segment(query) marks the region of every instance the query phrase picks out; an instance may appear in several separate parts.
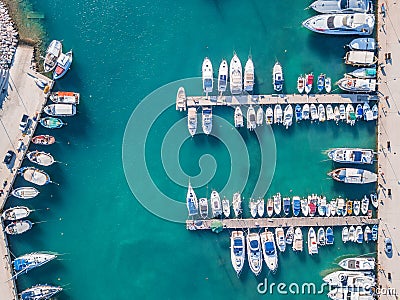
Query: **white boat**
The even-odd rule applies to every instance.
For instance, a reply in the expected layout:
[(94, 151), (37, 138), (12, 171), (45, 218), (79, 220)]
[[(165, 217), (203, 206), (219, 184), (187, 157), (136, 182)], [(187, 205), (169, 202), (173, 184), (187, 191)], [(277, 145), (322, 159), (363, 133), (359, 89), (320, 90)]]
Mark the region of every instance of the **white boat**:
[(302, 119), (304, 120), (308, 120), (310, 117), (310, 108), (309, 103), (308, 105), (307, 103), (303, 105), (302, 112)]
[(249, 55), (249, 57), (245, 65), (245, 68), (243, 82), (243, 86), (245, 91), (249, 92), (253, 91), (254, 81), (255, 81), (254, 70), (254, 65), (251, 57)]
[(368, 211), (370, 199), (365, 195), (361, 201), (361, 213), (364, 215), (366, 215)]
[(292, 201), (292, 208), (293, 216), (298, 216), (300, 214), (301, 208), (301, 200), (299, 196), (293, 196)]
[(187, 207), (189, 216), (193, 216), (198, 214), (198, 202), (197, 197), (189, 181), (188, 188), (186, 202)]
[(323, 227), (320, 227), (317, 232), (317, 242), (319, 246), (324, 246), (326, 242), (325, 231)]
[(274, 202), (273, 198), (268, 198), (267, 203), (267, 215), (268, 217), (272, 217), (274, 213)]
[(348, 104), (346, 108), (346, 123), (352, 126), (354, 125), (356, 120), (356, 116), (354, 110), (354, 108), (352, 104)]
[(257, 109), (256, 120), (256, 124), (259, 126), (263, 124), (264, 118), (264, 112), (261, 106)]
[(249, 202), (250, 213), (252, 217), (252, 218), (256, 218), (257, 217), (258, 207), (258, 203), (253, 199), (252, 198)]
[(348, 45), (351, 50), (371, 51), (375, 51), (376, 49), (376, 43), (374, 38), (369, 38), (363, 37), (361, 38), (357, 38), (352, 40)]
[[(366, 286), (373, 286), (374, 284), (375, 278), (372, 272), (366, 271), (337, 271), (332, 273), (331, 273), (324, 277), (323, 281), (327, 283), (332, 287), (335, 286), (339, 286), (356, 287), (358, 286), (353, 284), (356, 283), (362, 284), (362, 281), (354, 281), (354, 279), (359, 278), (365, 279), (365, 280), (364, 284), (370, 284)], [(361, 287), (361, 284), (360, 286), (357, 287)]]
[(340, 267), (346, 270), (353, 271), (363, 271), (374, 270), (375, 268), (375, 258), (371, 257), (356, 257), (352, 258), (348, 258), (341, 260), (338, 264)]
[(223, 213), (226, 218), (229, 218), (230, 214), (230, 204), (228, 199), (224, 198), (222, 201), (222, 207)]
[(375, 79), (376, 77), (376, 68), (374, 67), (370, 67), (372, 68), (359, 68), (351, 72), (347, 73), (349, 75), (353, 77), (364, 79)]
[(199, 201), (199, 212), (200, 216), (204, 219), (208, 218), (208, 203), (207, 198), (200, 198)]
[(65, 75), (69, 69), (72, 63), (73, 55), (72, 50), (71, 50), (65, 54), (61, 53), (57, 60), (57, 64), (55, 69), (53, 73), (53, 79), (55, 80), (59, 79)]
[(345, 183), (359, 184), (363, 184), (372, 183), (377, 181), (377, 174), (369, 171), (368, 170), (352, 168), (340, 168), (332, 171), (328, 173), (328, 176), (331, 176), (334, 180)]
[(335, 117), (333, 109), (331, 104), (328, 104), (326, 107), (326, 120), (334, 120)]
[(274, 124), (281, 124), (283, 121), (283, 112), (281, 107), (280, 104), (276, 104), (274, 110)]
[(372, 241), (372, 231), (370, 227), (368, 226), (366, 226), (364, 232), (364, 241), (367, 243), (371, 241)]
[(203, 92), (207, 94), (212, 92), (213, 90), (213, 69), (212, 64), (209, 58), (207, 57), (205, 57), (202, 64), (202, 74)]
[(62, 291), (64, 289), (61, 287), (53, 286), (45, 284), (39, 284), (41, 285), (36, 285), (30, 288), (26, 289), (20, 293), (20, 299), (23, 300), (44, 300), (49, 299), (55, 295), (56, 294)]
[(347, 212), (345, 208), (345, 200), (342, 198), (338, 198), (336, 199), (337, 201), (337, 212), (338, 216), (344, 216), (348, 213)]
[(320, 13), (324, 14), (341, 13), (349, 13), (353, 12), (364, 13), (371, 11), (371, 2), (368, 0), (350, 0), (346, 1), (340, 0), (318, 0), (314, 2), (308, 7)]
[(371, 195), (370, 193), (370, 199), (372, 204), (374, 208), (378, 208), (379, 202), (378, 203), (378, 198), (376, 193), (372, 193)]
[[(59, 92), (54, 92), (49, 95), (49, 99), (53, 102), (55, 103), (70, 104), (74, 104), (76, 105), (80, 103), (80, 94), (75, 92), (69, 92), (57, 91)], [(182, 87), (178, 89), (177, 98), (179, 94), (180, 97), (183, 91), (183, 93), (185, 93), (185, 91), (183, 87)], [(185, 101), (186, 101), (186, 96), (183, 97), (185, 97)], [(185, 102), (185, 107), (186, 107), (186, 103)]]
[(286, 217), (287, 216), (288, 216), (290, 212), (290, 206), (291, 204), (290, 197), (283, 197), (282, 201), (282, 205), (283, 211)]
[[(48, 84), (48, 82), (44, 80), (39, 78), (35, 78), (34, 80), (36, 84), (39, 88), (44, 89)], [(3, 85), (3, 83), (2, 83), (0, 87), (4, 86)], [(2, 76), (6, 76), (8, 75), (4, 75)], [(4, 78), (0, 79), (3, 80), (3, 79)]]
[(265, 203), (264, 199), (259, 199), (257, 202), (257, 212), (259, 217), (263, 217), (265, 210)]
[(318, 92), (322, 92), (325, 86), (325, 79), (326, 75), (321, 73), (318, 77), (317, 82), (317, 86)]
[(272, 125), (273, 123), (273, 110), (269, 105), (266, 110), (265, 116), (266, 120), (266, 124), (268, 125)]
[(12, 196), (22, 199), (30, 199), (35, 197), (40, 193), (36, 188), (32, 187), (21, 187), (14, 189), (11, 193)]
[(245, 239), (243, 231), (233, 231), (230, 239), (231, 243), (230, 247), (231, 251), (231, 262), (234, 269), (237, 275), (239, 276), (243, 268), (245, 260)]
[(12, 235), (18, 235), (23, 233), (31, 229), (33, 225), (33, 224), (31, 221), (27, 220), (20, 220), (12, 222), (6, 226), (4, 230), (7, 234)]
[(242, 92), (242, 66), (240, 61), (235, 52), (234, 55), (230, 63), (230, 77), (229, 75), (230, 83), (230, 88), (231, 94), (241, 94)]
[(214, 217), (218, 217), (222, 215), (222, 211), (221, 200), (218, 192), (214, 190), (213, 190), (211, 194), (210, 201), (211, 205), (212, 215)]
[(377, 241), (378, 237), (378, 226), (376, 223), (372, 228), (372, 241)]
[(330, 205), (331, 203), (331, 215), (333, 218), (336, 214), (337, 210), (337, 201), (338, 200), (335, 199), (331, 200)]
[(308, 198), (309, 214), (309, 216), (314, 217), (316, 213), (317, 207), (318, 198), (317, 195), (313, 194), (310, 196), (309, 194)]
[(53, 157), (50, 153), (43, 152), (35, 150), (35, 151), (28, 152), (26, 156), (32, 163), (36, 163), (36, 164), (44, 166), (48, 166), (52, 165), (55, 161)]
[(291, 104), (289, 104), (285, 107), (284, 114), (283, 124), (287, 130), (293, 123), (293, 109)]
[(337, 83), (339, 87), (340, 88), (345, 91), (357, 93), (355, 92), (362, 92), (366, 93), (373, 92), (376, 90), (376, 79), (364, 79), (348, 77), (345, 77), (341, 79)]
[(195, 135), (197, 128), (197, 114), (196, 109), (195, 107), (192, 107), (188, 108), (188, 128), (189, 132), (192, 137)]
[(178, 92), (177, 90), (176, 103), (176, 110), (182, 111), (186, 111), (186, 95), (184, 87), (179, 87)]
[(379, 112), (378, 113), (378, 108), (377, 104), (374, 104), (371, 110), (372, 110), (373, 116), (373, 120), (377, 120)]
[(57, 60), (62, 52), (62, 45), (61, 41), (55, 40), (53, 40), (49, 45), (46, 51), (46, 52), (44, 60), (44, 70), (45, 72), (49, 72), (53, 71), (57, 64)]
[(332, 216), (331, 215), (331, 203), (327, 203), (326, 206), (325, 216), (328, 217)]
[(301, 209), (303, 216), (307, 217), (309, 213), (309, 211), (308, 200), (304, 198), (302, 198), (301, 201)]
[(364, 120), (367, 121), (372, 121), (373, 119), (373, 113), (368, 103), (366, 101), (363, 106), (363, 110)]
[(302, 108), (300, 104), (296, 104), (295, 109), (295, 116), (296, 122), (300, 122), (302, 119)]
[(342, 232), (342, 239), (343, 243), (347, 243), (345, 242), (349, 241), (349, 231), (348, 227), (344, 226), (346, 227), (343, 227)]
[(302, 252), (303, 250), (303, 237), (301, 228), (297, 227), (294, 232), (294, 238), (292, 247), (293, 251), (297, 251)]
[(352, 290), (352, 288), (350, 288), (346, 286), (347, 287), (339, 287), (331, 289), (327, 294), (328, 298), (335, 300), (373, 300), (376, 298), (375, 297), (371, 289), (365, 290), (361, 288)]
[(228, 79), (229, 69), (227, 61), (224, 59), (223, 59), (219, 67), (218, 78), (218, 92), (222, 93), (226, 91)]
[(328, 151), (328, 157), (332, 160), (338, 163), (364, 164), (373, 164), (374, 162), (374, 152), (372, 149), (352, 148), (335, 148)]
[(307, 74), (306, 75), (306, 81), (305, 90), (306, 94), (309, 94), (311, 90), (313, 85), (314, 75), (311, 73)]
[(355, 241), (360, 244), (362, 243), (364, 238), (363, 235), (363, 231), (361, 226), (357, 226), (356, 228), (355, 235), (355, 239), (356, 237)]
[(311, 121), (315, 121), (319, 119), (319, 117), (317, 109), (315, 104), (311, 104), (310, 107), (310, 109)]
[(273, 82), (274, 90), (278, 92), (282, 91), (283, 87), (284, 79), (283, 75), (282, 68), (279, 62), (276, 62), (273, 68)]
[(350, 226), (349, 228), (348, 235), (348, 241), (351, 242), (355, 242), (356, 240), (356, 230), (354, 226)]
[(321, 216), (325, 216), (326, 214), (326, 207), (327, 203), (326, 198), (325, 196), (322, 196), (318, 197), (318, 214)]
[(274, 206), (274, 211), (276, 215), (280, 215), (282, 206), (281, 195), (282, 194), (278, 193), (277, 194), (273, 196)]
[(16, 258), (12, 263), (13, 263), (14, 272), (15, 272), (12, 278), (11, 279), (17, 278), (20, 275), (29, 271), (33, 269), (41, 266), (56, 258), (58, 256), (52, 253), (40, 252), (34, 252), (32, 253), (26, 254)]
[(329, 14), (317, 15), (310, 18), (304, 21), (302, 25), (308, 29), (317, 33), (339, 35), (371, 35), (373, 31), (375, 23), (375, 17), (373, 14), (357, 13), (351, 14)]
[(241, 106), (236, 106), (235, 111), (234, 120), (235, 126), (236, 128), (244, 126), (243, 115), (242, 111), (240, 107)]
[(359, 200), (355, 200), (353, 204), (353, 213), (356, 217), (357, 216), (360, 214), (361, 206), (361, 201)]
[(330, 77), (326, 77), (325, 80), (325, 89), (327, 93), (330, 93), (332, 88), (332, 84), (331, 79)]
[(283, 228), (279, 227), (277, 227), (276, 229), (275, 227), (275, 232), (276, 242), (277, 246), (280, 251), (280, 252), (284, 252), (286, 248), (286, 244), (284, 231)]
[(375, 64), (377, 60), (377, 58), (374, 54), (374, 52), (369, 51), (365, 51), (351, 50), (346, 53), (345, 59), (345, 63), (350, 65), (357, 66), (361, 66), (366, 67), (371, 66)]
[(232, 204), (235, 217), (238, 217), (242, 212), (242, 201), (241, 194), (237, 192), (238, 193), (234, 193), (233, 198)]
[(278, 266), (278, 258), (277, 254), (275, 241), (274, 238), (273, 233), (265, 229), (265, 231), (260, 234), (264, 260), (268, 268), (273, 272), (275, 272)]
[(33, 183), (37, 185), (43, 185), (47, 184), (51, 182), (49, 175), (43, 171), (32, 167), (24, 167), (20, 169), (20, 173), (26, 181)]
[(338, 106), (335, 106), (334, 111), (334, 119), (336, 123), (337, 125), (340, 120), (340, 111)]
[(8, 209), (5, 210), (2, 214), (2, 216), (3, 220), (12, 221), (20, 220), (29, 216), (30, 212), (33, 212), (28, 207), (22, 206), (15, 206), (17, 207), (12, 207)]
[(208, 135), (211, 133), (212, 129), (212, 108), (210, 107), (203, 107), (202, 110), (202, 129), (204, 134)]
[(297, 89), (300, 95), (301, 94), (304, 92), (305, 86), (305, 77), (302, 75), (300, 75), (297, 80)]
[(344, 104), (342, 104), (339, 106), (340, 120), (342, 121), (346, 120), (346, 109)]
[(318, 107), (318, 116), (319, 122), (324, 122), (326, 119), (326, 114), (325, 109), (323, 104), (319, 104)]
[(310, 255), (317, 254), (318, 254), (318, 248), (316, 236), (314, 229), (311, 227), (310, 226), (308, 233), (308, 251)]
[(327, 227), (325, 234), (326, 240), (326, 245), (332, 245), (334, 242), (334, 236), (333, 231), (331, 227)]
[(285, 238), (286, 244), (291, 245), (293, 243), (294, 235), (294, 228), (295, 227), (291, 226), (287, 229)]
[(256, 114), (254, 108), (251, 106), (250, 106), (247, 111), (247, 129), (252, 130), (254, 130), (256, 127)]
[(67, 116), (74, 116), (76, 113), (76, 108), (75, 104), (65, 104), (58, 103), (54, 104), (50, 104), (44, 107), (44, 112), (48, 115), (57, 117), (60, 116), (66, 117)]
[(260, 237), (258, 233), (249, 233), (247, 236), (247, 250), (248, 260), (249, 266), (252, 272), (257, 276), (261, 273), (262, 267), (262, 258), (260, 241)]

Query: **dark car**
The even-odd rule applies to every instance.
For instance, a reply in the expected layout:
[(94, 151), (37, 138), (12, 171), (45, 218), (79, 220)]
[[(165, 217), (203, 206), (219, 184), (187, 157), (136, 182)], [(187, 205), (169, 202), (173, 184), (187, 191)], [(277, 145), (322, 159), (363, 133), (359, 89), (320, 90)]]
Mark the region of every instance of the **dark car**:
[(19, 129), (23, 132), (27, 129), (28, 125), (28, 122), (29, 116), (25, 114), (22, 117), (22, 118), (19, 125)]
[(391, 238), (385, 238), (385, 252), (389, 255), (393, 254), (392, 253), (392, 242)]
[(11, 150), (9, 150), (6, 154), (4, 158), (3, 163), (7, 165), (10, 164), (10, 163), (15, 156), (15, 153)]

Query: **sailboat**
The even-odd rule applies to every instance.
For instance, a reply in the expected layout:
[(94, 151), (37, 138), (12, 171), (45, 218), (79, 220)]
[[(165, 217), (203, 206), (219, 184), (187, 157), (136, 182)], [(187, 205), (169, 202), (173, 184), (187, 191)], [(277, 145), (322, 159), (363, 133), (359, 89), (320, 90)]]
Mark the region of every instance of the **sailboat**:
[(262, 267), (262, 258), (260, 241), (260, 237), (258, 233), (249, 233), (247, 236), (247, 253), (249, 266), (252, 272), (257, 276), (261, 273)]
[(242, 213), (242, 209), (241, 207), (242, 203), (241, 194), (237, 192), (238, 193), (234, 193), (233, 198), (232, 204), (235, 217), (237, 217)]
[(254, 78), (254, 65), (251, 57), (250, 55), (245, 65), (244, 77), (243, 81), (244, 90), (248, 92), (254, 91), (253, 90), (255, 76)]
[(282, 67), (279, 62), (276, 62), (273, 68), (273, 82), (274, 90), (278, 92), (282, 91), (283, 87), (284, 79), (282, 69)]
[(265, 229), (265, 231), (260, 234), (264, 260), (268, 268), (273, 272), (275, 272), (277, 268), (278, 264), (278, 258), (277, 254), (275, 241), (274, 238), (273, 233)]
[(197, 197), (189, 181), (187, 195), (186, 202), (189, 216), (193, 216), (198, 214), (198, 202)]
[(241, 94), (242, 92), (242, 66), (240, 61), (235, 52), (234, 55), (230, 63), (230, 77), (229, 75), (230, 83), (230, 88), (231, 94)]
[(231, 247), (230, 245), (231, 253), (231, 262), (234, 269), (237, 275), (239, 276), (243, 268), (245, 259), (245, 239), (243, 231), (233, 231), (231, 235)]
[(218, 92), (222, 93), (226, 91), (227, 86), (228, 76), (229, 70), (227, 61), (224, 59), (223, 59), (219, 67), (218, 78)]
[(58, 256), (52, 253), (42, 252), (34, 252), (32, 253), (26, 254), (16, 258), (13, 262), (13, 267), (15, 272), (12, 278), (12, 279), (16, 278), (20, 275), (40, 266), (41, 266), (54, 259)]
[(218, 192), (214, 190), (213, 190), (211, 194), (210, 200), (212, 212), (212, 216), (214, 217), (218, 217), (222, 215), (222, 210), (220, 197)]
[(203, 90), (205, 94), (211, 93), (213, 89), (213, 69), (212, 64), (209, 58), (207, 57), (205, 57), (202, 64), (202, 74)]
[(55, 295), (63, 290), (63, 288), (58, 286), (53, 286), (46, 284), (39, 284), (41, 285), (36, 285), (30, 288), (26, 289), (20, 293), (20, 299), (23, 300), (44, 300), (49, 299)]

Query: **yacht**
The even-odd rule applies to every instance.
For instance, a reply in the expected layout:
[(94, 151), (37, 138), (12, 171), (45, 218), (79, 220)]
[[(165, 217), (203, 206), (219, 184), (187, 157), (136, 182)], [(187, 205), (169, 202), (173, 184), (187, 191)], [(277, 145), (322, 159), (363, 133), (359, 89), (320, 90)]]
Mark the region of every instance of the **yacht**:
[(329, 120), (334, 120), (335, 117), (333, 109), (331, 104), (328, 104), (326, 107), (326, 118), (329, 122)]
[(279, 227), (275, 229), (276, 242), (278, 249), (281, 251), (279, 252), (284, 252), (286, 248), (286, 244), (284, 231), (283, 228)]
[(346, 108), (346, 123), (352, 126), (354, 126), (356, 120), (356, 116), (355, 114), (353, 105), (349, 103)]
[(379, 113), (377, 104), (374, 104), (371, 110), (373, 115), (373, 120), (377, 120), (378, 119), (378, 115)]
[(272, 125), (273, 123), (273, 110), (270, 106), (268, 107), (267, 107), (265, 115), (266, 120), (266, 124), (268, 125)]
[(374, 208), (378, 208), (379, 202), (378, 203), (378, 198), (376, 193), (371, 193), (370, 196), (371, 204), (372, 204)]
[(263, 124), (264, 116), (264, 112), (261, 106), (257, 109), (256, 120), (256, 124), (259, 126)]
[(230, 207), (229, 200), (225, 198), (223, 199), (222, 200), (222, 207), (223, 213), (226, 218), (229, 218), (230, 214)]
[(375, 92), (376, 90), (376, 79), (365, 79), (357, 78), (345, 77), (341, 79), (340, 79), (337, 84), (342, 90), (355, 93), (359, 93), (363, 92), (364, 93)]
[(305, 77), (302, 75), (300, 75), (297, 80), (297, 89), (300, 95), (301, 94), (304, 92), (305, 86)]
[(282, 91), (283, 87), (284, 79), (283, 75), (282, 68), (279, 62), (276, 62), (273, 68), (273, 82), (274, 90), (278, 92)]
[(237, 192), (238, 193), (234, 193), (233, 198), (232, 204), (235, 217), (237, 217), (242, 213), (242, 209), (241, 207), (242, 203), (241, 194)]
[(249, 203), (249, 204), (250, 211), (252, 218), (256, 218), (257, 217), (258, 207), (258, 202), (253, 199), (251, 199)]
[(176, 110), (182, 111), (186, 111), (186, 95), (184, 87), (180, 87), (177, 92), (176, 101)]
[(318, 197), (318, 214), (321, 216), (325, 216), (326, 214), (326, 204), (327, 206), (326, 198), (325, 196), (322, 196)]
[(23, 177), (26, 181), (33, 183), (40, 186), (48, 184), (51, 182), (50, 176), (45, 172), (39, 169), (37, 169), (33, 167), (22, 167), (19, 171), (19, 172)]
[(366, 271), (371, 270), (372, 272), (375, 268), (375, 259), (371, 257), (356, 257), (354, 258), (347, 258), (340, 261), (338, 265), (342, 268), (346, 270), (353, 271)]
[(202, 68), (202, 74), (203, 90), (205, 94), (211, 93), (213, 90), (213, 69), (212, 64), (209, 58), (207, 57), (205, 57), (203, 61)]
[(372, 9), (370, 0), (345, 0), (347, 1), (339, 0), (318, 0), (314, 2), (308, 7), (313, 9), (319, 13), (325, 14), (340, 13), (352, 13), (350, 12), (367, 13)]
[(311, 122), (312, 121), (320, 120), (319, 119), (319, 117), (316, 105), (315, 104), (311, 104), (310, 107)]
[(337, 199), (333, 199), (333, 201), (332, 199), (330, 203), (331, 205), (331, 216), (335, 216), (337, 212)]
[(372, 149), (352, 148), (335, 148), (328, 151), (328, 157), (335, 162), (340, 163), (363, 164), (374, 164), (374, 152)]
[(308, 103), (307, 103), (303, 105), (302, 112), (302, 119), (304, 120), (308, 120), (310, 117), (310, 107)]
[(203, 107), (202, 110), (202, 126), (203, 132), (207, 135), (209, 135), (211, 133), (212, 127), (212, 111), (211, 107)]
[(357, 38), (351, 41), (348, 46), (352, 50), (371, 51), (375, 51), (376, 49), (376, 42), (374, 38), (369, 38), (363, 37), (361, 38)]
[(243, 115), (242, 111), (240, 107), (241, 106), (236, 106), (235, 111), (234, 121), (236, 129), (237, 128), (242, 127), (244, 126)]
[(368, 170), (352, 168), (340, 168), (332, 171), (328, 173), (328, 176), (332, 177), (334, 180), (345, 183), (362, 184), (372, 183), (377, 181), (377, 174), (369, 171)]
[(336, 300), (372, 300), (376, 299), (372, 291), (372, 289), (352, 288), (340, 286), (330, 290), (327, 295), (329, 299)]
[(353, 213), (356, 217), (357, 216), (360, 214), (361, 205), (361, 201), (359, 200), (355, 200), (353, 204)]
[(293, 251), (297, 251), (302, 252), (303, 250), (303, 237), (301, 228), (297, 227), (294, 232), (294, 236), (293, 245), (292, 247)]
[(293, 109), (291, 104), (289, 104), (285, 107), (284, 114), (283, 125), (284, 125), (287, 130), (292, 124), (293, 120)]
[(362, 227), (361, 226), (357, 226), (356, 228), (355, 235), (355, 241), (360, 244), (362, 243), (364, 239)]
[(2, 216), (3, 220), (12, 221), (14, 221), (22, 219), (28, 217), (29, 215), (32, 211), (28, 207), (22, 206), (15, 206), (17, 207), (12, 207), (7, 209), (3, 212), (1, 216)]
[(240, 61), (235, 52), (234, 55), (230, 63), (230, 77), (229, 75), (230, 83), (230, 88), (231, 94), (241, 94), (242, 92), (242, 66)]
[(354, 226), (350, 226), (348, 232), (348, 241), (353, 242), (357, 241), (356, 240), (356, 230)]
[(62, 117), (73, 116), (76, 114), (76, 105), (74, 104), (57, 103), (55, 104), (50, 104), (44, 107), (43, 111), (48, 115), (57, 117), (62, 116)]
[(247, 253), (249, 266), (252, 272), (257, 276), (261, 273), (262, 267), (262, 258), (260, 241), (260, 237), (258, 233), (249, 233), (247, 236)]
[(265, 229), (265, 231), (260, 234), (264, 260), (268, 268), (273, 272), (275, 272), (277, 268), (278, 264), (278, 258), (277, 254), (275, 241), (274, 238), (273, 233)]
[(188, 128), (189, 132), (192, 137), (195, 135), (197, 128), (197, 114), (196, 109), (195, 107), (192, 107), (188, 108)]
[(255, 81), (254, 70), (254, 65), (251, 57), (249, 55), (249, 57), (245, 65), (245, 68), (243, 82), (243, 86), (245, 91), (249, 92), (253, 91), (254, 81)]
[(245, 259), (245, 239), (243, 231), (233, 231), (231, 235), (231, 247), (230, 245), (231, 253), (231, 262), (234, 269), (238, 276), (239, 276), (243, 268)]
[(72, 50), (71, 50), (65, 54), (61, 53), (57, 60), (57, 64), (55, 69), (53, 73), (53, 79), (55, 80), (59, 79), (65, 75), (69, 69), (72, 63), (73, 55)]
[(334, 119), (336, 123), (337, 125), (340, 120), (340, 111), (339, 106), (335, 106), (334, 111)]
[(346, 120), (346, 108), (344, 104), (340, 104), (339, 108), (340, 120), (342, 121)]
[(26, 289), (20, 293), (20, 299), (23, 300), (44, 300), (49, 299), (55, 295), (63, 290), (63, 288), (49, 285), (45, 284), (40, 284), (42, 285), (36, 285), (30, 288)]
[(218, 192), (214, 190), (213, 190), (211, 194), (210, 200), (212, 212), (212, 216), (214, 217), (218, 217), (222, 215), (222, 211), (221, 200)]
[(254, 130), (256, 127), (256, 114), (254, 108), (251, 106), (250, 106), (247, 111), (247, 129), (252, 130)]
[(355, 66), (360, 66), (365, 67), (372, 66), (376, 63), (377, 59), (377, 58), (374, 54), (374, 52), (368, 51), (350, 50), (352, 51), (347, 52), (345, 58), (345, 64), (347, 64)]
[(276, 104), (274, 110), (274, 123), (277, 124), (281, 124), (283, 120), (283, 112), (281, 107), (280, 104)]
[(315, 231), (312, 227), (310, 227), (308, 233), (308, 251), (310, 255), (317, 254), (318, 254), (318, 249), (316, 236)]
[(378, 237), (378, 226), (376, 223), (372, 228), (372, 241), (377, 241)]
[(189, 216), (193, 216), (198, 214), (198, 202), (197, 197), (189, 181), (188, 188), (186, 202), (188, 210)]
[(44, 70), (45, 72), (49, 72), (53, 71), (57, 64), (57, 61), (62, 52), (62, 45), (61, 41), (55, 40), (53, 40), (49, 45), (46, 51), (45, 57), (44, 60)]
[(208, 203), (207, 198), (200, 198), (199, 201), (199, 210), (200, 216), (204, 219), (208, 218)]
[(218, 78), (218, 92), (221, 93), (225, 92), (227, 87), (228, 76), (229, 70), (227, 61), (224, 59), (223, 59), (219, 67)]
[(285, 238), (286, 244), (291, 245), (293, 243), (294, 233), (294, 228), (295, 227), (291, 226), (287, 229)]
[[(338, 271), (331, 273), (324, 277), (323, 281), (327, 283), (331, 286), (337, 286), (358, 287), (364, 287), (367, 283), (370, 287), (374, 285), (375, 281), (375, 277), (372, 272), (368, 271)], [(353, 280), (358, 278), (360, 280)]]
[(30, 199), (35, 197), (40, 193), (36, 188), (32, 187), (21, 187), (14, 189), (11, 193), (12, 196), (22, 199)]
[(364, 232), (364, 241), (367, 243), (371, 241), (372, 241), (372, 231), (370, 227), (368, 226), (366, 226)]
[(326, 240), (325, 231), (323, 227), (320, 227), (317, 232), (317, 244), (320, 246), (324, 246), (326, 242)]
[(365, 121), (372, 121), (373, 119), (373, 113), (368, 103), (369, 102), (365, 102), (363, 106), (363, 116)]
[(326, 119), (326, 114), (325, 109), (323, 104), (319, 104), (318, 107), (318, 116), (319, 122), (324, 122)]
[(281, 194), (279, 193), (277, 193), (277, 194), (273, 196), (274, 206), (274, 211), (276, 215), (280, 215), (282, 206), (281, 198)]
[(13, 279), (17, 278), (20, 274), (26, 273), (31, 270), (37, 267), (41, 266), (54, 259), (58, 256), (52, 253), (42, 252), (34, 252), (32, 253), (26, 254), (16, 258), (13, 262), (13, 267), (15, 272), (12, 278)]

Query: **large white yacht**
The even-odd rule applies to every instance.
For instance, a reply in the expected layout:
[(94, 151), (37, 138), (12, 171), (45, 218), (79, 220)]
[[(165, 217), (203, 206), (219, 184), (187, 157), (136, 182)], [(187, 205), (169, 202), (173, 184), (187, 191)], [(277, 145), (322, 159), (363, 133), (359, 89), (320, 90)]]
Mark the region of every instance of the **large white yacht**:
[(197, 126), (197, 114), (196, 109), (195, 107), (191, 107), (189, 108), (188, 109), (188, 129), (191, 136), (194, 136), (195, 132), (196, 134)]
[(206, 93), (211, 93), (213, 89), (213, 71), (212, 64), (209, 58), (207, 57), (203, 60), (202, 69), (202, 73), (203, 91)]
[(228, 76), (229, 70), (227, 61), (224, 59), (223, 59), (219, 67), (218, 78), (218, 92), (222, 93), (226, 91), (227, 86)]
[(242, 66), (240, 61), (235, 52), (234, 55), (230, 63), (230, 76), (229, 74), (230, 80), (230, 90), (232, 94), (241, 94), (243, 89), (242, 86)]
[(254, 65), (251, 57), (250, 55), (246, 63), (245, 68), (243, 82), (244, 90), (249, 92), (253, 91), (254, 81), (255, 77), (254, 76)]
[(238, 276), (239, 276), (243, 268), (245, 259), (245, 239), (243, 231), (233, 231), (231, 237), (231, 261), (232, 265)]
[(212, 108), (210, 107), (203, 107), (202, 110), (202, 126), (203, 132), (207, 135), (209, 135), (211, 133), (212, 127)]
[(372, 1), (368, 0), (317, 0), (312, 3), (309, 7), (320, 13), (324, 14), (341, 13), (351, 13), (353, 12), (364, 13), (368, 12), (371, 8)]

